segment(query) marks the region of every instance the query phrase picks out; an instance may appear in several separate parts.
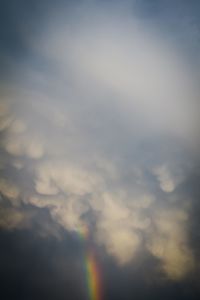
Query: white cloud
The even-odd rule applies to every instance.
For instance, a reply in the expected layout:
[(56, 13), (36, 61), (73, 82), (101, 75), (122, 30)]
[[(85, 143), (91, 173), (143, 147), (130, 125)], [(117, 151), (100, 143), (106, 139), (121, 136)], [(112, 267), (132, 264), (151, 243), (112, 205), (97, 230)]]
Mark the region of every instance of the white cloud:
[(30, 158), (36, 159), (41, 158), (44, 154), (44, 149), (43, 144), (39, 139), (29, 136), (13, 136), (11, 135), (5, 142), (5, 150), (10, 154), (16, 156), (22, 156), (24, 155)]
[(27, 224), (28, 219), (28, 215), (20, 210), (9, 208), (1, 208), (0, 206), (0, 228), (11, 230), (15, 229), (16, 228), (22, 228), (26, 226)]
[(184, 181), (185, 177), (186, 170), (182, 170), (176, 163), (174, 163), (175, 165), (172, 164), (171, 166), (166, 164), (164, 164), (154, 167), (153, 172), (154, 175), (156, 176), (162, 190), (167, 193), (173, 192), (178, 185)]
[(0, 193), (1, 193), (10, 200), (17, 204), (16, 199), (19, 197), (20, 193), (20, 189), (17, 185), (13, 183), (8, 181), (8, 180), (1, 178), (0, 179)]
[(164, 271), (171, 279), (178, 280), (183, 278), (189, 271), (193, 270), (194, 266), (194, 259), (193, 254), (189, 246), (189, 243), (187, 235), (186, 227), (187, 213), (183, 210), (164, 210), (156, 213), (155, 220), (156, 231), (152, 233), (152, 237), (150, 234), (150, 239), (148, 247), (151, 253), (157, 257), (162, 261), (162, 267)]
[[(30, 204), (38, 208), (48, 208), (53, 221), (69, 231), (78, 230), (85, 220), (92, 226), (95, 239), (122, 265), (136, 259), (141, 246), (159, 259), (164, 273), (172, 279), (180, 279), (192, 269), (193, 255), (188, 242), (187, 221), (187, 208), (180, 200), (176, 187), (186, 178), (185, 158), (173, 153), (173, 143), (169, 143), (169, 153), (166, 161), (163, 154), (157, 157), (157, 153), (164, 151), (162, 147), (152, 154), (149, 144), (157, 141), (157, 149), (163, 143), (159, 136), (175, 139), (178, 146), (180, 140), (187, 149), (195, 124), (195, 101), (196, 89), (190, 77), (190, 72), (178, 53), (159, 36), (148, 29), (138, 20), (117, 14), (109, 19), (107, 14), (103, 15), (94, 11), (87, 19), (83, 16), (79, 18), (75, 14), (68, 24), (60, 26), (49, 24), (50, 31), (35, 41), (37, 54), (49, 60), (49, 72), (35, 71), (33, 65), (20, 69), (21, 79), (15, 92), (16, 99), (0, 102), (0, 128), (2, 132), (1, 150), (6, 158), (6, 162), (1, 167), (0, 192), (13, 203), (20, 197), (24, 204)], [(18, 210), (2, 221), (3, 227), (13, 228), (22, 223), (24, 217)], [(175, 198), (179, 201), (180, 209), (175, 208), (176, 203), (164, 200), (170, 198), (170, 192), (177, 193)], [(3, 170), (6, 164), (16, 169), (12, 172)], [(164, 199), (160, 199), (159, 188), (163, 191)], [(15, 181), (16, 172), (20, 179)]]

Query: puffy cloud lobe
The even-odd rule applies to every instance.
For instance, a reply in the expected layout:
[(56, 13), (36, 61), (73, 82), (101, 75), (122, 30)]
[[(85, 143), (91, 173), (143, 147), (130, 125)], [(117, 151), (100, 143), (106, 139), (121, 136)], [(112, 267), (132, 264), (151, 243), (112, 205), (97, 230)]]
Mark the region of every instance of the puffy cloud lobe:
[[(156, 176), (162, 190), (167, 193), (169, 192), (173, 192), (178, 185), (185, 179), (184, 177), (185, 175), (178, 165), (172, 168), (166, 164), (165, 165), (161, 165), (154, 168), (153, 170), (153, 174)], [(173, 168), (174, 170), (176, 172), (173, 172)]]
[(36, 191), (40, 194), (57, 194), (59, 190), (60, 190), (69, 194), (73, 194), (81, 196), (86, 194), (98, 188), (98, 178), (97, 174), (92, 174), (92, 172), (87, 172), (87, 170), (83, 170), (79, 167), (74, 165), (70, 166), (70, 161), (67, 165), (65, 162), (50, 162), (46, 164), (41, 165), (38, 171), (38, 178), (35, 185)]
[(21, 156), (25, 155), (30, 158), (37, 159), (43, 156), (44, 152), (43, 146), (41, 142), (36, 139), (30, 139), (29, 137), (19, 136), (17, 137), (13, 137), (8, 139), (5, 143), (5, 148), (8, 153), (15, 156)]
[[(85, 23), (81, 17), (77, 24), (73, 20), (66, 30), (57, 29), (55, 33), (39, 40), (37, 51), (49, 59), (55, 67), (50, 73), (37, 72), (28, 68), (23, 71), (24, 84), (19, 84), (16, 94), (21, 96), (7, 102), (2, 100), (0, 106), (0, 127), (2, 131), (1, 151), (7, 158), (7, 163), (1, 167), (0, 191), (3, 197), (9, 200), (13, 206), (9, 215), (2, 202), (2, 227), (14, 228), (23, 223), (25, 213), (20, 213), (20, 207), (13, 209), (19, 197), (24, 206), (29, 204), (38, 208), (48, 208), (53, 221), (69, 231), (77, 230), (85, 222), (90, 224), (97, 243), (104, 245), (106, 251), (122, 265), (135, 259), (142, 246), (160, 260), (162, 271), (169, 277), (175, 280), (182, 279), (193, 267), (193, 255), (188, 241), (187, 226), (187, 207), (175, 188), (187, 178), (187, 170), (184, 157), (177, 162), (170, 139), (178, 138), (176, 144), (179, 149), (179, 139), (189, 140), (193, 125), (191, 121), (194, 112), (188, 110), (189, 103), (195, 94), (192, 83), (186, 73), (186, 68), (175, 53), (158, 37), (152, 36), (138, 21), (128, 18), (124, 20), (118, 15), (110, 19), (98, 13), (96, 18)], [(169, 135), (169, 154), (167, 159), (150, 155), (148, 140), (158, 140), (156, 147), (161, 145), (160, 135)], [(172, 194), (176, 194), (177, 204), (166, 200)], [(147, 151), (142, 151), (143, 140), (147, 140)], [(7, 172), (10, 167), (15, 167), (15, 173)], [(31, 83), (35, 92), (27, 90)], [(30, 81), (26, 87), (26, 73)], [(15, 180), (16, 173), (21, 180)]]
[(20, 194), (20, 190), (18, 186), (15, 184), (14, 184), (3, 178), (1, 178), (0, 181), (0, 191), (2, 195), (6, 197), (10, 200), (12, 201), (17, 199), (18, 198)]
[(18, 228), (22, 228), (26, 227), (30, 219), (30, 214), (28, 214), (19, 209), (7, 207), (0, 207), (0, 229), (5, 229), (12, 230)]
[(163, 270), (167, 273), (170, 278), (175, 279), (181, 279), (187, 272), (192, 270), (194, 266), (194, 261), (191, 249), (188, 247), (187, 232), (185, 227), (186, 225), (185, 223), (188, 217), (185, 211), (181, 210), (174, 210), (172, 211), (168, 210), (157, 212), (155, 221), (156, 231), (151, 235), (148, 247), (152, 254), (159, 258), (163, 261)]

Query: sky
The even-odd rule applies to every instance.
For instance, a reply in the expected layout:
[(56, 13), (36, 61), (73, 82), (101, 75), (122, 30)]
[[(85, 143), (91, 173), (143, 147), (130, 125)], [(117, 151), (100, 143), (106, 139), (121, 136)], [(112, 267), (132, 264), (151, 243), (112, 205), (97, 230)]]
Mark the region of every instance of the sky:
[(0, 267), (1, 295), (3, 299), (36, 300), (44, 299), (55, 300), (69, 299), (90, 300), (199, 299), (200, 255), (200, 204), (200, 145), (199, 122), (200, 105), (199, 101), (200, 59), (200, 1), (162, 0), (79, 0), (75, 1), (29, 0), (8, 1), (0, 0), (0, 214)]

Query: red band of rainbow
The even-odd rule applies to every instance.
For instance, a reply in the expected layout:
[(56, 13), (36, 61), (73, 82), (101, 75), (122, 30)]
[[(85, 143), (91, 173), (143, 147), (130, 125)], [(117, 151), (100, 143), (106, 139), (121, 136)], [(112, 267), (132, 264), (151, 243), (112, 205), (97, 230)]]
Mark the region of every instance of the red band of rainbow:
[[(85, 268), (86, 281), (88, 294), (88, 300), (102, 300), (102, 290), (101, 277), (101, 273), (96, 260), (94, 252), (91, 248), (91, 246), (90, 246), (86, 253), (85, 258), (84, 264)], [(79, 229), (79, 235), (82, 240), (87, 241), (89, 237), (89, 232), (88, 228), (85, 226)]]

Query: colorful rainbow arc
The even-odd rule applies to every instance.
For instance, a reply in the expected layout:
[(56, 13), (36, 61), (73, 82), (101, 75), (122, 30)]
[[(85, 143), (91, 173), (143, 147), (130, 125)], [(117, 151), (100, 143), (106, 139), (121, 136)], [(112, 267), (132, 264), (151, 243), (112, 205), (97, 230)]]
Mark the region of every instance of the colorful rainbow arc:
[[(101, 275), (100, 270), (97, 263), (93, 249), (92, 250), (90, 245), (85, 256), (84, 261), (84, 266), (85, 270), (87, 287), (88, 293), (88, 300), (102, 300), (102, 292)], [(84, 226), (79, 229), (79, 236), (83, 241), (87, 241), (89, 238), (89, 231), (87, 227), (88, 226)]]

